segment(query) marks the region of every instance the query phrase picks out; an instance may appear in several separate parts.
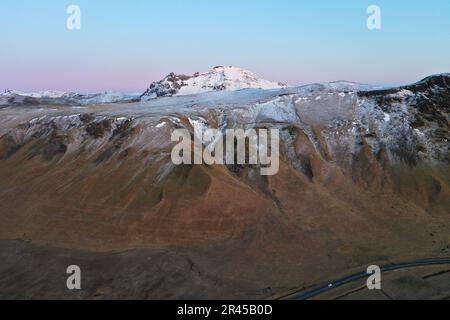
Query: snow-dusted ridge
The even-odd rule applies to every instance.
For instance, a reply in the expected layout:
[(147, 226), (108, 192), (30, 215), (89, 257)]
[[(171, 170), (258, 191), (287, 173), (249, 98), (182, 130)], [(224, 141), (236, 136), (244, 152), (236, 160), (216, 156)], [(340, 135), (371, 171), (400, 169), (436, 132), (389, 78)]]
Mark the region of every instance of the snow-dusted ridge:
[(69, 92), (54, 91), (52, 90), (30, 93), (10, 89), (0, 94), (0, 106), (15, 105), (39, 105), (43, 104), (54, 105), (79, 105), (100, 104), (138, 101), (140, 94), (134, 93), (109, 92), (85, 94)]
[(0, 95), (5, 96), (19, 96), (35, 98), (59, 98), (68, 97), (72, 94), (70, 93), (53, 90), (49, 90), (37, 92), (33, 92), (29, 93), (16, 90), (9, 89)]
[[(81, 112), (72, 108), (33, 108), (35, 102), (25, 101), (31, 106), (30, 110), (16, 110), (9, 108), (2, 109), (3, 118), (0, 122), (0, 133), (7, 133), (13, 125), (28, 123), (33, 127), (38, 125), (39, 132), (48, 133), (44, 128), (53, 128), (53, 123), (62, 128), (82, 127), (87, 125), (82, 118), (94, 123), (86, 128), (88, 133), (93, 129), (103, 129), (103, 121), (108, 121), (104, 128), (112, 128), (110, 124), (131, 119), (136, 124), (141, 122), (146, 129), (151, 131), (152, 137), (154, 132), (164, 131), (185, 125), (187, 120), (191, 123), (185, 129), (200, 128), (252, 128), (259, 125), (277, 128), (300, 128), (323, 158), (328, 157), (316, 136), (315, 130), (320, 127), (323, 136), (334, 149), (338, 158), (343, 154), (347, 155), (343, 162), (353, 159), (351, 155), (360, 154), (365, 143), (371, 148), (374, 154), (379, 154), (380, 150), (385, 150), (390, 156), (391, 162), (399, 160), (411, 165), (423, 160), (449, 163), (448, 104), (450, 97), (450, 75), (443, 74), (432, 76), (413, 84), (399, 87), (380, 88), (345, 82), (315, 84), (271, 90), (250, 89), (246, 90), (228, 91), (223, 90), (196, 94), (171, 96), (128, 104), (109, 105), (98, 109), (96, 105), (83, 106)], [(41, 97), (51, 96), (54, 101), (62, 101), (59, 93), (33, 95)], [(23, 97), (11, 91), (1, 96)], [(90, 120), (89, 112), (98, 116), (98, 120)], [(48, 125), (47, 117), (39, 121), (43, 115), (52, 119), (52, 126)], [(46, 101), (26, 96), (33, 101)], [(89, 98), (99, 101), (101, 96)], [(31, 114), (36, 120), (28, 121)], [(66, 117), (60, 119), (61, 113)], [(161, 142), (165, 146), (166, 140)]]

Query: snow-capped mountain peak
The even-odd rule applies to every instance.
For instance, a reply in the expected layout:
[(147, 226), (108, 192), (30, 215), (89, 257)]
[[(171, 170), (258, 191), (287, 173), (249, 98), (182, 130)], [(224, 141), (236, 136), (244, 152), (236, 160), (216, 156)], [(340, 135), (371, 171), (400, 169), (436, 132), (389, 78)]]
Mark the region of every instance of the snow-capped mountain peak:
[(143, 99), (149, 99), (166, 96), (177, 96), (204, 93), (214, 91), (235, 91), (245, 89), (279, 89), (287, 86), (285, 84), (268, 81), (260, 78), (252, 72), (236, 67), (231, 66), (227, 67), (222, 66), (218, 66), (205, 73), (196, 73), (190, 76), (182, 75), (178, 75), (173, 72), (160, 81), (152, 83), (146, 92), (142, 96)]

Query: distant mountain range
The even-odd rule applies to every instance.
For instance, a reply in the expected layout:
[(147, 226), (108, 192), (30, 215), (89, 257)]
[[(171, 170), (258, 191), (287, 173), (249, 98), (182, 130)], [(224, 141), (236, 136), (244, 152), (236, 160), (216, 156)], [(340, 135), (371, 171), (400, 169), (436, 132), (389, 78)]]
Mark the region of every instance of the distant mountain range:
[(15, 90), (7, 90), (3, 93), (0, 93), (0, 106), (5, 106), (12, 105), (10, 106), (27, 105), (78, 105), (101, 104), (123, 102), (128, 102), (139, 101), (140, 94), (133, 94), (118, 92), (108, 92), (88, 94), (54, 91), (45, 91), (34, 93), (28, 93)]
[[(146, 101), (161, 97), (195, 95), (204, 93), (221, 91), (230, 92), (248, 89), (272, 90), (289, 88), (286, 84), (264, 80), (251, 72), (240, 68), (231, 66), (227, 67), (222, 66), (218, 66), (207, 72), (203, 73), (198, 72), (190, 76), (171, 73), (161, 80), (153, 82), (144, 93), (105, 92), (85, 94), (81, 93), (54, 91), (45, 91), (34, 93), (30, 93), (13, 90), (7, 90), (3, 93), (0, 93), (0, 106), (41, 105), (81, 105), (138, 102), (139, 101)], [(331, 89), (340, 90), (369, 90), (377, 87), (369, 85), (345, 81), (338, 81), (319, 85), (317, 86), (326, 86)]]

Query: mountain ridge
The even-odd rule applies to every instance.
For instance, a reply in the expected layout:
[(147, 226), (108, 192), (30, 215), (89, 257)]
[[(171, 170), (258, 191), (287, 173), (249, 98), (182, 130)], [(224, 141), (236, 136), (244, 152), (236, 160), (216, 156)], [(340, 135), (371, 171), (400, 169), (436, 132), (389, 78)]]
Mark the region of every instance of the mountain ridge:
[(87, 93), (67, 92), (55, 90), (49, 90), (34, 92), (24, 92), (12, 89), (8, 89), (0, 94), (0, 106), (43, 105), (86, 105), (93, 104), (126, 103), (152, 100), (156, 98), (191, 95), (226, 91), (230, 92), (248, 89), (275, 90), (290, 89), (317, 86), (315, 87), (339, 91), (351, 91), (366, 92), (365, 95), (374, 95), (378, 93), (394, 93), (400, 90), (425, 90), (435, 85), (446, 87), (450, 87), (450, 73), (433, 74), (411, 84), (395, 86), (380, 86), (343, 80), (321, 83), (306, 84), (301, 86), (287, 86), (286, 84), (273, 82), (261, 79), (249, 71), (236, 67), (227, 67), (217, 66), (208, 72), (202, 73), (197, 72), (190, 76), (171, 73), (161, 80), (153, 82), (143, 94), (110, 91), (94, 93)]

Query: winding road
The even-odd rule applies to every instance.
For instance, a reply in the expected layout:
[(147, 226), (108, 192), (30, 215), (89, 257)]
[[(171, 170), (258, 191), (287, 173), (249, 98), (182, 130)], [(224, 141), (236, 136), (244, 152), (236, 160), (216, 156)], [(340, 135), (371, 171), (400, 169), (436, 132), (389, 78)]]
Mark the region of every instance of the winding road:
[[(315, 288), (314, 289), (304, 290), (303, 289), (280, 298), (282, 300), (307, 300), (313, 298), (347, 284), (366, 278), (370, 275), (365, 272), (361, 272), (356, 274), (344, 277)], [(380, 267), (383, 274), (384, 273), (389, 272), (397, 270), (407, 269), (427, 266), (448, 265), (450, 266), (450, 258), (441, 258), (439, 259), (430, 259), (418, 260), (396, 264), (392, 264)]]

